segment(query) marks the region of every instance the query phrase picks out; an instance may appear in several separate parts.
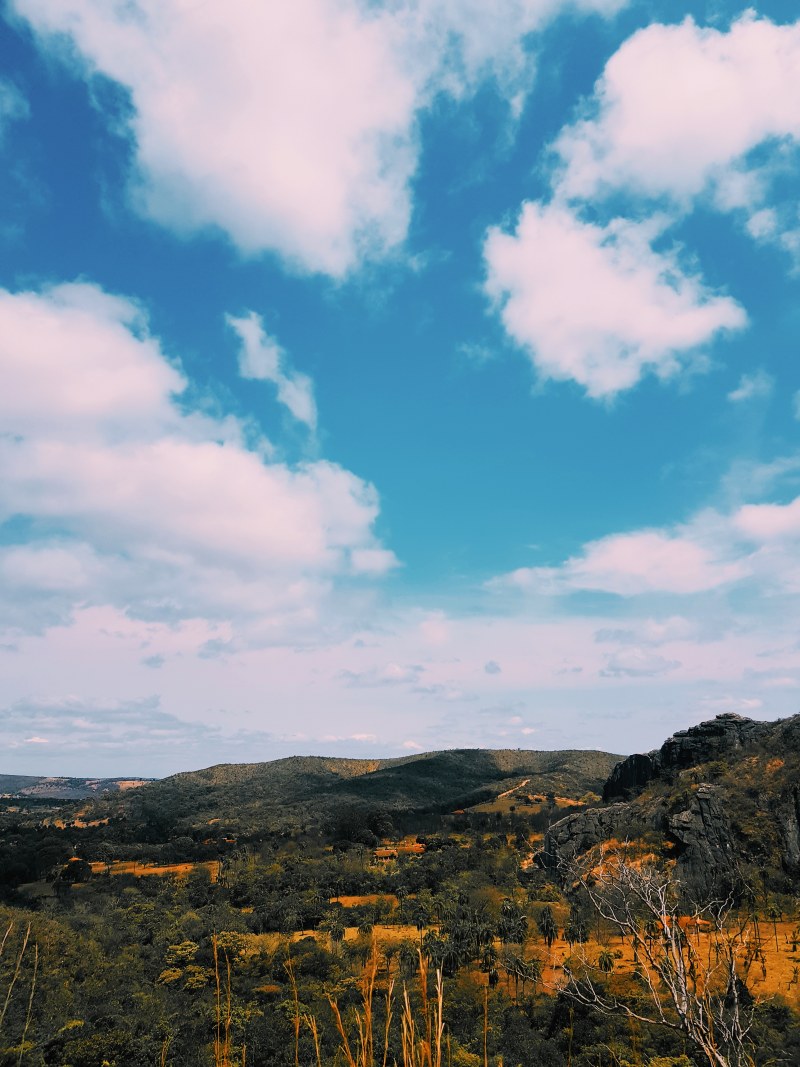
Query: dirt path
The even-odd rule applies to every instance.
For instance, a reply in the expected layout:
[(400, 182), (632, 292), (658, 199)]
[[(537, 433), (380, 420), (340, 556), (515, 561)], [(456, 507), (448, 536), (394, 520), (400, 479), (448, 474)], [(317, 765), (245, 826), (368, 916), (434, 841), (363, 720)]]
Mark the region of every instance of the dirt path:
[(530, 778), (522, 780), (519, 784), (504, 792), (498, 795), (497, 799), (501, 799), (511, 795), (525, 786), (529, 784)]

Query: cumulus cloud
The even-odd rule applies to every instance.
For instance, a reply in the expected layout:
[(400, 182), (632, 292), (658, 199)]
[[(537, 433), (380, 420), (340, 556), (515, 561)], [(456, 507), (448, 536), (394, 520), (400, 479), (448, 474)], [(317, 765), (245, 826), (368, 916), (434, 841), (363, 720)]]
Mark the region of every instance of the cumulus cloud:
[(506, 332), (527, 351), (541, 377), (577, 381), (591, 397), (609, 397), (636, 384), (648, 370), (665, 379), (678, 372), (697, 349), (711, 341), (720, 331), (741, 329), (747, 320), (743, 310), (732, 298), (711, 294), (698, 278), (684, 271), (675, 252), (652, 250), (655, 226), (618, 218), (604, 226), (586, 222), (561, 205), (526, 202), (513, 233), (490, 229), (484, 249), (487, 270), (486, 291), (499, 309)]
[(373, 488), (348, 471), (324, 460), (295, 466), (269, 461), (264, 441), (249, 447), (246, 431), (236, 420), (206, 416), (182, 407), (185, 378), (165, 357), (140, 308), (89, 284), (59, 286), (42, 292), (0, 293), (0, 367), (7, 386), (0, 396), (0, 461), (5, 472), (0, 491), (0, 523), (20, 515), (34, 525), (34, 537), (25, 544), (6, 543), (0, 550), (0, 580), (13, 595), (3, 611), (37, 609), (68, 612), (76, 602), (124, 604), (131, 611), (156, 617), (254, 617), (280, 631), (280, 619), (311, 623), (338, 578), (383, 573), (395, 560), (371, 533), (379, 502)]
[(693, 524), (672, 530), (644, 530), (611, 535), (587, 544), (581, 553), (557, 567), (521, 568), (492, 582), (495, 587), (515, 588), (545, 595), (561, 595), (582, 590), (603, 592), (625, 597), (653, 594), (689, 595), (702, 593), (740, 581), (752, 573), (750, 550), (734, 544), (732, 524), (729, 518), (711, 522), (708, 515), (703, 515)]
[(240, 339), (239, 366), (240, 373), (244, 378), (272, 382), (276, 387), (278, 401), (284, 405), (295, 419), (307, 425), (312, 432), (316, 428), (317, 414), (312, 381), (307, 375), (292, 371), (287, 354), (277, 341), (265, 331), (261, 318), (253, 311), (242, 317), (227, 316), (227, 322)]
[[(554, 566), (523, 567), (490, 580), (487, 588), (496, 592), (516, 591), (535, 597), (561, 597), (584, 592), (599, 592), (623, 598), (665, 598), (690, 597), (700, 604), (704, 595), (717, 594), (721, 597), (735, 589), (752, 610), (758, 602), (768, 614), (774, 610), (774, 597), (794, 598), (800, 591), (800, 564), (796, 553), (800, 536), (800, 495), (784, 503), (766, 502), (737, 504), (728, 510), (702, 509), (685, 522), (668, 527), (615, 533), (585, 544), (579, 552)], [(622, 626), (595, 629), (595, 641), (658, 645), (697, 636), (696, 627), (682, 615), (667, 614), (660, 620), (642, 621), (635, 631)], [(792, 457), (768, 465), (775, 478), (795, 469)]]
[[(739, 330), (747, 324), (743, 308), (727, 294), (709, 291), (696, 267), (687, 270), (682, 257), (664, 247), (668, 231), (698, 206), (735, 215), (753, 240), (778, 244), (800, 265), (800, 223), (796, 203), (781, 190), (800, 162), (800, 23), (778, 25), (748, 12), (725, 29), (700, 27), (690, 18), (677, 25), (652, 24), (629, 37), (610, 58), (579, 118), (560, 132), (552, 146), (552, 202), (524, 203), (515, 233), (490, 230), (486, 241), (487, 291), (498, 307), (507, 334), (529, 352), (541, 377), (576, 381), (593, 397), (605, 397), (633, 386), (649, 370), (666, 379), (692, 363), (691, 354), (724, 331)], [(729, 396), (733, 402), (766, 395), (770, 384), (763, 372), (753, 372)], [(616, 217), (626, 201), (630, 218)]]
[(800, 537), (800, 496), (787, 504), (767, 503), (743, 505), (736, 514), (734, 520), (739, 531), (746, 537), (755, 541), (764, 543), (784, 539), (794, 539)]
[(748, 161), (748, 153), (761, 144), (800, 138), (800, 23), (777, 25), (750, 12), (735, 21), (727, 31), (698, 26), (690, 17), (678, 25), (653, 24), (631, 36), (609, 60), (587, 109), (591, 113), (563, 131), (554, 144), (563, 166), (558, 178), (559, 195), (573, 199), (588, 199), (622, 188), (648, 198), (666, 197), (685, 204), (704, 192), (711, 192), (720, 207), (755, 206), (765, 192), (766, 173)]
[(247, 0), (174, 6), (161, 0), (140, 0), (122, 5), (96, 0), (13, 0), (12, 8), (33, 27), (46, 47), (55, 48), (83, 75), (109, 77), (129, 93), (131, 112), (112, 121), (127, 123), (135, 153), (134, 199), (142, 213), (184, 233), (210, 227), (221, 230), (246, 254), (274, 251), (295, 267), (341, 277), (368, 257), (384, 255), (404, 240), (411, 212), (411, 184), (418, 158), (417, 116), (442, 92), (459, 99), (491, 78), (518, 112), (532, 81), (531, 35), (561, 12), (614, 14), (627, 0), (503, 0), (490, 6), (478, 1), (407, 0), (399, 4), (368, 4), (353, 0), (295, 0), (288, 4), (253, 4)]

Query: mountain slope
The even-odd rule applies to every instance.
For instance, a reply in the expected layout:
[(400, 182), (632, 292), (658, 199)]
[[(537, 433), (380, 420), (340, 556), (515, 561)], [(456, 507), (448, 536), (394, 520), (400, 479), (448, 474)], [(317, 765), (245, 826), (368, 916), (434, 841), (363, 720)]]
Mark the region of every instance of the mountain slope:
[(532, 791), (578, 796), (590, 790), (598, 792), (619, 757), (609, 753), (576, 751), (542, 752), (519, 750), (452, 750), (384, 760), (353, 760), (322, 757), (291, 757), (266, 763), (222, 765), (176, 775), (150, 784), (132, 794), (105, 801), (105, 814), (123, 815), (130, 821), (153, 820), (160, 812), (183, 830), (207, 824), (213, 819), (239, 830), (288, 828), (325, 822), (333, 811), (349, 805), (398, 812), (446, 812), (492, 798), (527, 777)]

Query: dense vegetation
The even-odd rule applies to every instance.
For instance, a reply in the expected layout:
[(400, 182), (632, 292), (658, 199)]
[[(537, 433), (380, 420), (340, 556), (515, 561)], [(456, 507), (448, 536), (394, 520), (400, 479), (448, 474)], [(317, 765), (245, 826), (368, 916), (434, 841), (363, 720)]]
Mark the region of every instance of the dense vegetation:
[[(534, 860), (546, 832), (566, 816), (591, 819), (599, 754), (560, 754), (534, 779), (531, 753), (455, 755), (362, 769), (350, 761), (309, 761), (276, 769), (218, 768), (77, 808), (34, 800), (5, 800), (0, 817), (0, 1065), (74, 1067), (161, 1065), (347, 1065), (394, 1064), (435, 1067), (702, 1067), (707, 1062), (665, 1000), (663, 1020), (647, 1021), (647, 959), (658, 962), (670, 935), (691, 969), (721, 954), (706, 925), (677, 929), (686, 901), (664, 903), (677, 909), (668, 923), (628, 910), (625, 927), (602, 915), (603, 843), (584, 853), (582, 868), (547, 870)], [(780, 879), (759, 877), (726, 910), (722, 934), (733, 939), (734, 993), (748, 1017), (746, 1053), (757, 1067), (800, 1063), (800, 920), (794, 875), (784, 869)], [(645, 836), (621, 849), (633, 872), (669, 868), (672, 843), (642, 815)], [(775, 781), (779, 769), (762, 752), (746, 753), (757, 789)], [(671, 785), (651, 782), (647, 796), (667, 809), (672, 786), (692, 792), (693, 781), (681, 778)], [(300, 798), (283, 821), (264, 802), (267, 795)], [(718, 786), (735, 790), (735, 776), (721, 765), (709, 772)], [(442, 1037), (437, 1061), (437, 974), (441, 974)], [(206, 809), (200, 800), (216, 788), (223, 801)], [(724, 987), (718, 1000), (723, 1017), (729, 1008)], [(455, 808), (459, 795), (474, 802)], [(550, 789), (556, 774), (564, 789)]]

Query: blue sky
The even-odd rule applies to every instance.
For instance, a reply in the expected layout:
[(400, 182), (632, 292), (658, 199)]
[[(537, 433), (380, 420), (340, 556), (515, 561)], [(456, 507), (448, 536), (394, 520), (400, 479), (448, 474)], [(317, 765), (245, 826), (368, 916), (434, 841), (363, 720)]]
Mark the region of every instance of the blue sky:
[(9, 773), (162, 774), (221, 761), (263, 760), (297, 752), (392, 755), (453, 746), (651, 748), (674, 730), (726, 710), (766, 719), (796, 712), (800, 682), (800, 485), (798, 335), (800, 324), (800, 28), (793, 5), (566, 0), (296, 0), (291, 4), (7, 0), (0, 9), (0, 463), (0, 729)]

